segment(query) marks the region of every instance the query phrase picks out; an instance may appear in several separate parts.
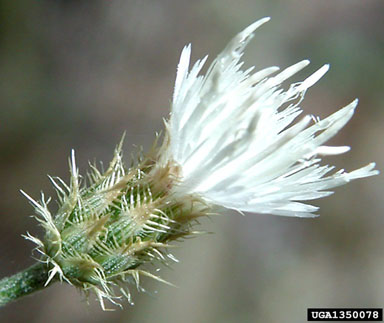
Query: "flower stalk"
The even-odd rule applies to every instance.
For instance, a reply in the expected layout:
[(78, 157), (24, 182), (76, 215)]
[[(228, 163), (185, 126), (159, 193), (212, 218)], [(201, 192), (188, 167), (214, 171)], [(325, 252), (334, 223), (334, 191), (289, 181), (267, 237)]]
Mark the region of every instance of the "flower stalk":
[[(10, 302), (14, 301), (22, 297), (47, 287), (46, 283), (48, 278), (48, 268), (46, 264), (41, 263), (37, 263), (23, 271), (9, 277), (6, 277), (0, 280), (0, 307), (5, 305)], [(51, 282), (52, 283), (57, 279), (52, 279)]]

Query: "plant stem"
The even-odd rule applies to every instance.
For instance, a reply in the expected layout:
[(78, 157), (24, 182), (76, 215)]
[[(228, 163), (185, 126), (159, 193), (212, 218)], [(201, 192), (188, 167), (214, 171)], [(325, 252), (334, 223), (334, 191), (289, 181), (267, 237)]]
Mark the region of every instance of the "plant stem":
[(48, 278), (48, 273), (49, 269), (47, 264), (40, 263), (36, 263), (30, 267), (12, 276), (3, 278), (0, 282), (0, 307), (10, 302), (18, 299), (24, 296), (37, 291), (46, 287), (45, 284)]

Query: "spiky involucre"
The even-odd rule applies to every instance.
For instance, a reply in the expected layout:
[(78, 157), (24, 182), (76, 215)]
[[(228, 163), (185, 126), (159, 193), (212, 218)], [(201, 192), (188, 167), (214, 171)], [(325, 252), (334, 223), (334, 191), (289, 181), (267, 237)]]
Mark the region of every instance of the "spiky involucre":
[(50, 178), (58, 194), (59, 210), (54, 218), (47, 207), (48, 201), (42, 196), (41, 201), (37, 202), (23, 192), (35, 207), (37, 219), (45, 230), (45, 238), (41, 240), (27, 233), (26, 238), (37, 244), (37, 249), (42, 255), (41, 261), (46, 262), (51, 269), (46, 285), (53, 279), (59, 279), (81, 288), (87, 295), (91, 290), (96, 293), (103, 309), (105, 309), (103, 298), (120, 305), (117, 301), (123, 295), (132, 303), (128, 282), (134, 282), (139, 290), (143, 290), (139, 283), (140, 275), (148, 276), (167, 283), (159, 277), (143, 269), (142, 265), (149, 262), (157, 262), (166, 263), (170, 260), (176, 261), (173, 255), (167, 252), (171, 241), (198, 233), (191, 228), (198, 217), (207, 214), (209, 208), (198, 198), (191, 195), (181, 200), (176, 200), (170, 192), (176, 178), (177, 168), (167, 165), (166, 167), (153, 169), (157, 155), (140, 159), (137, 167), (127, 168), (123, 164), (121, 142), (115, 150), (114, 157), (107, 171), (103, 173), (98, 170), (95, 165), (91, 165), (91, 171), (88, 175), (87, 185), (81, 181), (72, 151), (70, 162), (71, 179), (69, 187), (59, 178)]

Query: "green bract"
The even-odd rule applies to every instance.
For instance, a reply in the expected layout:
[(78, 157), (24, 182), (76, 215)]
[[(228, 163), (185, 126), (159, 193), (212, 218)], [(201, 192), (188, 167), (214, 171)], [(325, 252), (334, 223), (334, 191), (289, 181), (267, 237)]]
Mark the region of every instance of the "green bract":
[(139, 275), (145, 275), (166, 282), (160, 278), (138, 267), (145, 263), (156, 261), (167, 263), (173, 256), (167, 253), (169, 242), (195, 233), (191, 228), (197, 217), (207, 214), (208, 209), (201, 200), (193, 196), (178, 199), (172, 192), (172, 185), (177, 179), (177, 167), (170, 165), (163, 168), (154, 167), (156, 160), (156, 152), (152, 157), (140, 158), (137, 167), (126, 168), (122, 159), (122, 141), (116, 149), (108, 170), (102, 173), (93, 165), (86, 181), (82, 181), (75, 163), (73, 150), (70, 162), (71, 179), (69, 187), (59, 178), (50, 178), (58, 194), (60, 207), (56, 215), (52, 216), (47, 206), (49, 200), (45, 200), (43, 194), (40, 204), (24, 193), (36, 208), (37, 219), (45, 230), (46, 234), (43, 240), (37, 239), (28, 233), (25, 237), (38, 245), (37, 249), (42, 255), (41, 261), (51, 268), (47, 284), (53, 279), (59, 279), (81, 288), (87, 295), (90, 290), (96, 293), (104, 310), (103, 297), (115, 303), (118, 296), (117, 289), (132, 302), (127, 282), (135, 282), (139, 290)]

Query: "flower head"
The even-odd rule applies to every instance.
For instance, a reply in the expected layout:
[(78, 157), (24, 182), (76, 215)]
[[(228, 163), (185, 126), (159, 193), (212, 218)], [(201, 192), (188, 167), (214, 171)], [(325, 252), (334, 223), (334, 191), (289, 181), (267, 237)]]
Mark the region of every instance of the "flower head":
[(210, 203), (241, 211), (291, 216), (311, 217), (318, 207), (299, 202), (320, 198), (333, 194), (329, 189), (346, 183), (351, 180), (378, 174), (373, 163), (349, 173), (342, 170), (329, 175), (334, 166), (320, 166), (320, 156), (340, 154), (350, 150), (348, 146), (336, 147), (322, 146), (325, 142), (336, 134), (351, 118), (357, 105), (357, 99), (345, 107), (323, 120), (308, 115), (296, 121), (302, 112), (299, 106), (307, 89), (316, 83), (329, 69), (329, 65), (325, 65), (303, 81), (291, 84), (287, 90), (282, 89), (281, 84), (308, 65), (309, 60), (303, 60), (279, 72), (279, 68), (274, 66), (255, 72), (251, 68), (243, 71), (241, 59), (245, 48), (257, 28), (270, 19), (264, 18), (252, 24), (236, 36), (219, 55), (210, 66), (205, 76), (198, 75), (207, 58), (197, 61), (189, 72), (191, 48), (190, 44), (183, 49), (178, 67), (172, 105), (172, 111), (167, 127), (169, 132), (168, 145), (163, 154), (163, 162), (175, 161), (180, 167), (180, 180), (173, 190), (178, 194), (197, 194)]
[(166, 123), (167, 130), (163, 145), (145, 158), (140, 158), (136, 166), (129, 168), (123, 163), (121, 143), (117, 148), (113, 159), (105, 173), (92, 166), (86, 182), (79, 174), (73, 152), (70, 161), (71, 180), (69, 186), (58, 178), (50, 178), (58, 194), (59, 207), (55, 215), (48, 210), (48, 201), (43, 196), (40, 203), (27, 196), (35, 208), (38, 220), (45, 231), (45, 237), (41, 240), (29, 234), (25, 237), (34, 242), (42, 255), (40, 261), (46, 263), (50, 273), (46, 283), (59, 279), (78, 287), (86, 293), (93, 291), (98, 297), (103, 308), (105, 298), (116, 304), (120, 298), (120, 293), (131, 300), (128, 282), (133, 282), (141, 291), (140, 276), (147, 276), (164, 281), (142, 267), (147, 263), (164, 263), (176, 259), (167, 251), (173, 241), (195, 234), (193, 227), (199, 217), (209, 215), (216, 206), (243, 211), (293, 216), (312, 216), (318, 208), (299, 202), (327, 196), (332, 188), (352, 180), (377, 174), (373, 163), (349, 173), (342, 170), (329, 175), (333, 167), (320, 165), (320, 155), (339, 154), (348, 151), (350, 147), (328, 147), (322, 145), (343, 127), (353, 115), (357, 100), (323, 120), (308, 116), (296, 121), (301, 112), (299, 105), (307, 89), (317, 82), (328, 70), (328, 64), (301, 82), (291, 84), (286, 91), (281, 88), (281, 83), (309, 64), (308, 60), (302, 61), (278, 73), (278, 67), (271, 67), (255, 73), (252, 68), (241, 71), (243, 51), (257, 28), (270, 19), (264, 18), (253, 24), (236, 36), (213, 62), (205, 76), (198, 75), (207, 58), (199, 61), (189, 70), (191, 46), (184, 47), (179, 63), (170, 119)]

